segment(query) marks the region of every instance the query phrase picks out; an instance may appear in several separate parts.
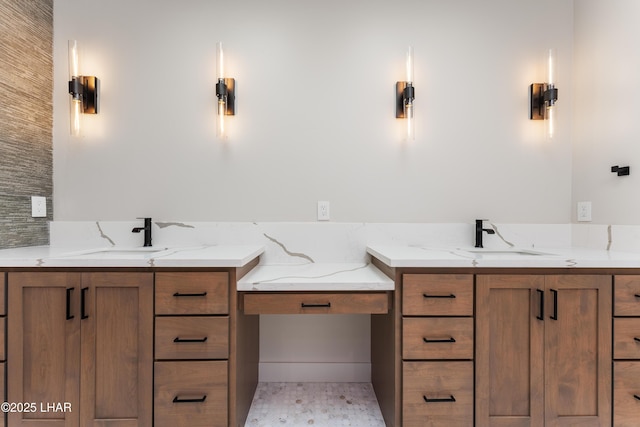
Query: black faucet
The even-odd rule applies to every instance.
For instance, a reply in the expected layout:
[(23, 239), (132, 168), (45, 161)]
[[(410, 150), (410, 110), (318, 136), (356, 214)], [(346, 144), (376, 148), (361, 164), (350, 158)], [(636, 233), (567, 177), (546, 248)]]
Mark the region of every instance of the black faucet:
[(483, 248), (483, 232), (486, 232), (491, 235), (496, 233), (493, 229), (487, 229), (483, 228), (483, 222), (487, 220), (480, 219), (476, 219), (475, 222), (476, 222), (475, 231), (475, 247), (478, 248)]
[(139, 218), (144, 220), (144, 227), (136, 227), (132, 229), (132, 233), (139, 233), (144, 230), (144, 247), (152, 247), (152, 218)]

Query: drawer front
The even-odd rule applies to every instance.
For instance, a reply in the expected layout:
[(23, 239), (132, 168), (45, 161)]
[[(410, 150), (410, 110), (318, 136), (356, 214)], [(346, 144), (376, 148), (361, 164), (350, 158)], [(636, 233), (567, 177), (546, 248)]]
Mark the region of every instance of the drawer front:
[(473, 275), (404, 274), (402, 280), (403, 306), (402, 311), (404, 315), (453, 316), (473, 316)]
[(614, 318), (614, 359), (640, 359), (640, 318)]
[(5, 317), (0, 317), (0, 361), (6, 361), (5, 344), (6, 319)]
[(228, 359), (229, 335), (229, 318), (225, 317), (156, 317), (155, 348), (155, 359)]
[(354, 293), (281, 293), (245, 293), (243, 300), (245, 314), (343, 314), (347, 313), (360, 314), (384, 314), (388, 312), (389, 302), (389, 295), (385, 293), (358, 292)]
[(4, 272), (0, 272), (0, 315), (6, 315), (6, 275)]
[(226, 361), (211, 361), (201, 362), (155, 362), (154, 409), (154, 427), (228, 427), (228, 366)]
[(640, 362), (628, 362), (614, 362), (614, 427), (638, 427), (640, 418)]
[(474, 385), (473, 376), (473, 362), (403, 362), (403, 394), (402, 427), (468, 427), (473, 425), (474, 401), (473, 389)]
[(156, 273), (155, 282), (155, 294), (156, 314), (162, 315), (201, 314), (229, 314), (229, 275), (225, 272), (167, 272), (165, 273)]
[(472, 318), (403, 318), (403, 359), (473, 359), (474, 349), (474, 331)]
[(636, 275), (622, 276), (614, 276), (614, 316), (640, 316), (640, 276)]

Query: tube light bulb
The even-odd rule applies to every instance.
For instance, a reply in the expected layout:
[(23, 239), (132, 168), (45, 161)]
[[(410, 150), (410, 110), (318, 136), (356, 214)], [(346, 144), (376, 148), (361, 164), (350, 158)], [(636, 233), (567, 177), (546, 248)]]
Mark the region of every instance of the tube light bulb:
[(411, 46), (410, 45), (406, 54), (406, 78), (408, 83), (413, 83), (414, 68), (413, 63), (413, 47)]

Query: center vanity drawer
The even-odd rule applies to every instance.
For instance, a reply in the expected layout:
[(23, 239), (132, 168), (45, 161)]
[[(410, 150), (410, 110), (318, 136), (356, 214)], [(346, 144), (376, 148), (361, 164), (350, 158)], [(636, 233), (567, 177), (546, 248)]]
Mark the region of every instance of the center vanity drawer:
[(225, 272), (158, 272), (155, 279), (155, 311), (156, 315), (209, 314), (229, 314), (229, 275)]
[(416, 316), (473, 316), (473, 275), (429, 274), (403, 274), (403, 284), (402, 311), (403, 315)]
[(636, 275), (618, 275), (614, 277), (614, 316), (640, 316), (640, 276)]
[(155, 358), (168, 360), (177, 359), (228, 359), (229, 335), (229, 317), (223, 317), (156, 317), (155, 348)]
[(473, 425), (474, 395), (473, 362), (403, 362), (403, 392), (402, 427), (468, 427)]
[(640, 359), (640, 318), (614, 318), (614, 359)]
[(403, 318), (403, 359), (473, 359), (474, 351), (474, 337), (473, 318)]
[(228, 393), (228, 361), (202, 361), (198, 362), (155, 362), (154, 409), (154, 427), (228, 427), (228, 417), (227, 401)]
[(389, 305), (389, 294), (385, 293), (363, 292), (337, 293), (291, 293), (277, 292), (275, 293), (245, 293), (243, 300), (245, 314), (378, 314), (388, 313)]

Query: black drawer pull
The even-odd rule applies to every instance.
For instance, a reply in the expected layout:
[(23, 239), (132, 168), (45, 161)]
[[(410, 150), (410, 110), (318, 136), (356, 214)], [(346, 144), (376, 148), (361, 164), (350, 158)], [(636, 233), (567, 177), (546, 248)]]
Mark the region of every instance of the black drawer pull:
[(634, 339), (636, 342), (640, 342), (640, 338), (636, 337), (634, 337)]
[(449, 398), (431, 398), (431, 399), (426, 396), (423, 395), (423, 398), (426, 403), (433, 403), (452, 402), (456, 402), (456, 400), (454, 396), (452, 395), (451, 394)]
[(544, 320), (544, 291), (539, 289), (536, 289), (537, 292), (540, 296), (539, 314), (536, 318), (539, 320), (545, 321)]
[(432, 339), (424, 338), (423, 336), (423, 341), (426, 343), (454, 343), (456, 342), (455, 338), (451, 337), (447, 339)]
[(175, 396), (173, 400), (173, 403), (201, 403), (205, 401), (208, 395), (204, 395), (200, 398), (180, 398), (179, 396)]
[(635, 294), (636, 299), (637, 298), (640, 298), (640, 294)]
[(176, 343), (202, 343), (206, 342), (208, 337), (206, 337), (199, 339), (183, 339), (179, 337), (176, 337), (173, 342)]
[(74, 319), (75, 316), (71, 314), (71, 295), (74, 290), (74, 288), (67, 288), (66, 291), (66, 320), (69, 320)]
[(197, 293), (181, 293), (177, 292), (173, 294), (173, 297), (205, 297), (207, 294), (207, 292)]
[(634, 394), (634, 398), (638, 400), (640, 400), (640, 396), (636, 394)]
[(331, 303), (329, 301), (328, 303), (320, 304), (311, 304), (301, 303), (301, 307), (304, 308), (329, 308), (331, 307)]
[(549, 289), (553, 294), (553, 314), (549, 317), (553, 320), (558, 320), (558, 291), (553, 289)]
[(86, 319), (89, 317), (86, 313), (86, 295), (89, 289), (90, 288), (86, 287), (81, 289), (81, 319)]
[(445, 295), (431, 295), (424, 293), (423, 296), (424, 298), (431, 299), (455, 299), (456, 297), (457, 296), (453, 294)]

